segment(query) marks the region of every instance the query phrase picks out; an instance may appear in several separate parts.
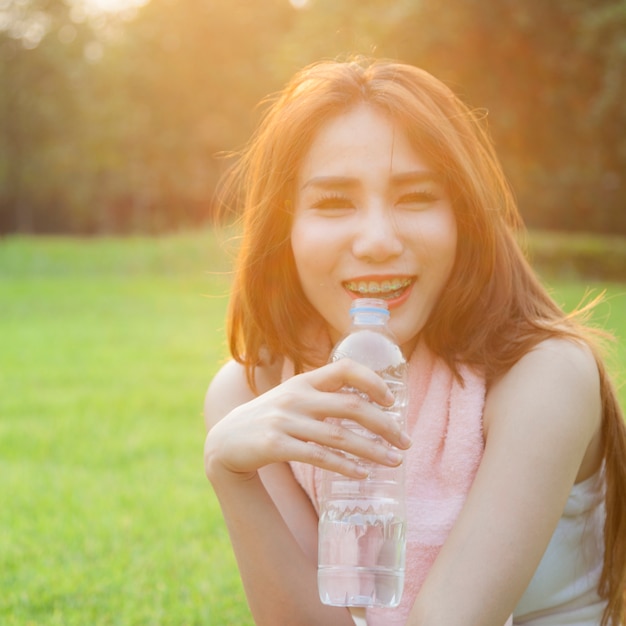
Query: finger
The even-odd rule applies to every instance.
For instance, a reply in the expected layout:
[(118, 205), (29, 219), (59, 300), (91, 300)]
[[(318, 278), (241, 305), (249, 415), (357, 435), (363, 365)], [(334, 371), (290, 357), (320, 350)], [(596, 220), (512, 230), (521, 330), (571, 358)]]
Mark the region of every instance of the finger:
[(402, 449), (410, 447), (411, 441), (403, 429), (403, 425), (397, 418), (395, 414), (384, 411), (358, 394), (354, 393), (333, 394), (332, 402), (333, 406), (332, 412), (328, 412), (327, 416), (355, 422), (373, 433), (381, 436), (391, 444)]
[[(300, 394), (298, 412), (309, 415), (320, 421), (330, 418), (353, 421), (369, 431), (382, 437), (395, 447), (406, 449), (411, 446), (411, 441), (394, 415), (384, 411), (357, 393), (341, 393), (320, 392), (313, 394)], [(302, 420), (303, 424), (308, 420)]]
[(384, 380), (375, 372), (369, 368), (348, 358), (344, 358), (308, 373), (311, 384), (319, 390), (336, 392), (346, 387), (352, 387), (367, 395), (370, 400), (384, 406), (391, 406), (394, 402), (394, 397)]
[(303, 441), (292, 438), (286, 438), (279, 447), (286, 461), (297, 461), (315, 466), (325, 470), (339, 473), (352, 478), (362, 479), (368, 476), (370, 470), (356, 458), (348, 456), (334, 449), (323, 446), (311, 441)]
[(373, 462), (394, 467), (402, 463), (403, 455), (398, 450), (363, 428), (355, 422), (335, 419), (328, 419), (320, 422), (309, 420), (301, 420), (294, 422), (288, 433), (292, 437), (328, 448)]

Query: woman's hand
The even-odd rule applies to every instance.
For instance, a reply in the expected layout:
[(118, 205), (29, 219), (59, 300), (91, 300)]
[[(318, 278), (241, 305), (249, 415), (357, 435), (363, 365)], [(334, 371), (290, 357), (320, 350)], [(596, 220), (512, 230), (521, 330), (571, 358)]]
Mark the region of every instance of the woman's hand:
[[(393, 397), (384, 381), (368, 368), (348, 359), (343, 359), (312, 371), (298, 375), (235, 407), (213, 423), (205, 441), (205, 470), (211, 481), (224, 472), (242, 479), (251, 477), (262, 467), (273, 463), (287, 461), (300, 461), (357, 478), (366, 477), (367, 469), (345, 453), (361, 459), (395, 467), (401, 462), (402, 456), (398, 449), (407, 449), (411, 441), (393, 418), (376, 405), (389, 406), (393, 403)], [(344, 427), (337, 420), (325, 420), (329, 417), (354, 421), (381, 438), (366, 437)], [(341, 392), (343, 387), (353, 387), (370, 398), (370, 403), (358, 394)], [(207, 393), (207, 414), (211, 413), (212, 392)], [(217, 387), (223, 392), (224, 384)], [(216, 397), (221, 392), (215, 389)]]

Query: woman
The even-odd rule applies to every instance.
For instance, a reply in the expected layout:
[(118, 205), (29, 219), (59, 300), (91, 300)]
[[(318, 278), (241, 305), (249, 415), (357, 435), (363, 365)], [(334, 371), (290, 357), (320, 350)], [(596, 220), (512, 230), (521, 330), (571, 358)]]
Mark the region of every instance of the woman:
[[(513, 622), (545, 626), (556, 624), (622, 624), (626, 558), (626, 434), (616, 396), (588, 331), (555, 305), (527, 265), (513, 235), (520, 218), (490, 141), (477, 117), (435, 78), (417, 68), (393, 62), (362, 60), (344, 63), (324, 62), (305, 69), (275, 99), (229, 181), (243, 206), (243, 236), (228, 316), (232, 358), (213, 379), (206, 396), (205, 469), (222, 506), (253, 617), (258, 624), (353, 624), (351, 612), (319, 603), (316, 582), (317, 543), (316, 484), (321, 468), (360, 477), (362, 469), (343, 452), (392, 466), (402, 461), (387, 445), (342, 430), (323, 420), (328, 416), (354, 419), (406, 454), (410, 504), (423, 519), (408, 521), (407, 587), (399, 609), (367, 612), (367, 624), (501, 626), (513, 615)], [(409, 360), (415, 383), (407, 437), (374, 405), (338, 391), (347, 384), (360, 389), (381, 406), (389, 401), (384, 383), (370, 371), (348, 360), (325, 365), (331, 346), (349, 325), (348, 308), (353, 297), (382, 294), (391, 310), (391, 326)], [(422, 398), (438, 397), (444, 423), (441, 432)], [(428, 502), (441, 496), (446, 513), (445, 524), (430, 515)], [(431, 393), (435, 378), (445, 380), (444, 392)], [(445, 448), (470, 451), (465, 462)]]

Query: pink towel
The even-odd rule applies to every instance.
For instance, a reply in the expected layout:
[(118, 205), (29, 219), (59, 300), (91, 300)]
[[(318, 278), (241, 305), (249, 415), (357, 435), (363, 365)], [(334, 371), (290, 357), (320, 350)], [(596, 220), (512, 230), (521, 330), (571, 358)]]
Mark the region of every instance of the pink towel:
[[(421, 585), (451, 529), (463, 505), (476, 473), (484, 448), (482, 420), (485, 394), (484, 378), (465, 366), (460, 369), (464, 384), (460, 383), (442, 360), (434, 355), (424, 345), (419, 345), (411, 356), (409, 364), (409, 401), (407, 429), (414, 443), (405, 456), (407, 489), (407, 553), (404, 591), (400, 605), (394, 609), (367, 609), (367, 626), (404, 626)], [(321, 470), (310, 465), (294, 462), (290, 464), (295, 477), (307, 493), (318, 511)]]

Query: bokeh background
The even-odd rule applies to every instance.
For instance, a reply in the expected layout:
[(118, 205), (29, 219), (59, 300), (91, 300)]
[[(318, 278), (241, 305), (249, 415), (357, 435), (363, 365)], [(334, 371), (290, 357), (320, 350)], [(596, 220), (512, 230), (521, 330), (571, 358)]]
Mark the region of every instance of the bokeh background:
[(431, 70), (484, 115), (528, 223), (530, 258), (557, 302), (567, 311), (603, 292), (606, 298), (593, 310), (592, 322), (616, 335), (608, 361), (626, 407), (626, 132), (626, 0), (0, 0), (0, 625), (7, 626), (253, 626), (217, 500), (204, 476), (202, 400), (208, 382), (227, 356), (224, 325), (237, 227), (212, 228), (217, 181), (235, 153), (242, 148), (264, 108), (257, 103), (279, 89), (303, 64), (358, 53), (397, 58)]
[(0, 0), (0, 232), (103, 234), (135, 232), (154, 233), (203, 223), (210, 218), (216, 182), (225, 163), (220, 155), (241, 148), (260, 113), (257, 102), (282, 86), (295, 70), (314, 60), (360, 53), (391, 57), (422, 66), (444, 80), (475, 108), (484, 109), (499, 152), (518, 195), (522, 213), (530, 227), (626, 234), (626, 1), (620, 0), (205, 0)]

